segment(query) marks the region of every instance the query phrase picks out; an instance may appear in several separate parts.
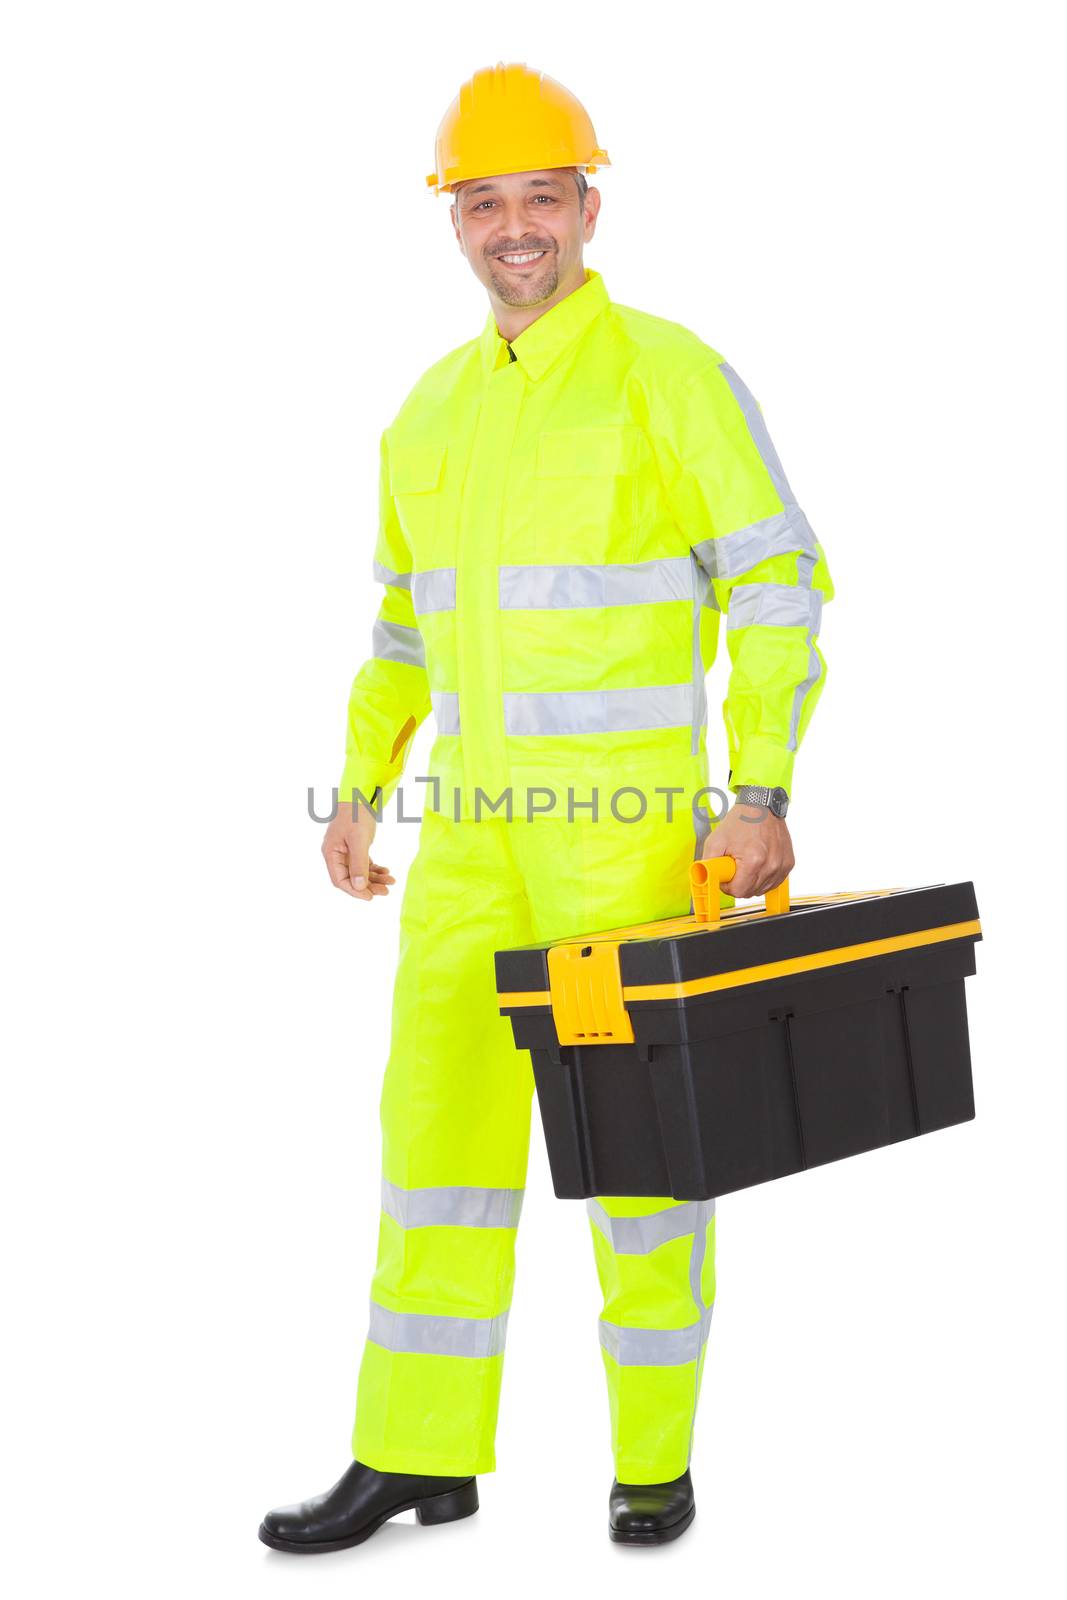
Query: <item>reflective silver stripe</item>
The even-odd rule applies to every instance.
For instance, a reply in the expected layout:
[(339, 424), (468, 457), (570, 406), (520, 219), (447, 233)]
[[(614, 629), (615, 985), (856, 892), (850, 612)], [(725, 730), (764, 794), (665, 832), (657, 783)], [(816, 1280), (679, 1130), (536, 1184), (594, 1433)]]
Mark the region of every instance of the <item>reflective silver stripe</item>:
[(809, 667), (808, 674), (795, 690), (791, 715), (790, 730), (787, 742), (787, 749), (794, 751), (798, 748), (799, 722), (805, 697), (818, 681), (821, 675), (822, 668), (815, 644), (815, 627), (813, 626), (807, 637), (809, 649)]
[[(713, 1308), (708, 1306), (703, 1297), (701, 1279), (707, 1244), (707, 1226), (715, 1212), (715, 1201), (711, 1200), (697, 1202), (698, 1217), (694, 1225), (693, 1245), (690, 1261), (690, 1286), (692, 1295), (707, 1337)], [(692, 1452), (700, 1372), (698, 1366), (695, 1372), (691, 1422), (687, 1453), (687, 1469)]]
[[(756, 447), (785, 509), (786, 516), (792, 520), (797, 543), (792, 547), (798, 550), (798, 586), (810, 589), (814, 567), (819, 555), (818, 547), (806, 518), (799, 508), (755, 398), (736, 372), (724, 361), (720, 369), (741, 409)], [(806, 696), (820, 678), (822, 668), (814, 644), (821, 618), (821, 609), (816, 609), (808, 625), (809, 672), (795, 690), (787, 749), (796, 750), (802, 708)], [(776, 549), (767, 554), (782, 553)]]
[(783, 505), (788, 508), (797, 504), (758, 404), (751, 392), (733, 368), (727, 362), (722, 362), (719, 369), (726, 380), (744, 416), (757, 450)]
[(620, 1365), (673, 1366), (695, 1361), (707, 1339), (714, 1307), (708, 1306), (697, 1322), (680, 1329), (663, 1330), (640, 1328), (627, 1328), (602, 1320), (598, 1323), (600, 1344)]
[(701, 860), (703, 851), (703, 846), (712, 830), (710, 817), (706, 809), (699, 805), (691, 808), (694, 824), (694, 860)]
[(456, 609), (456, 572), (454, 568), (442, 568), (414, 573), (412, 585), (413, 604), (416, 613), (423, 614)]
[(797, 580), (798, 586), (811, 589), (814, 569), (818, 555), (817, 551), (806, 550), (798, 554), (797, 563), (798, 576)]
[(397, 1352), (480, 1358), (501, 1355), (505, 1346), (508, 1312), (492, 1318), (470, 1318), (394, 1312), (371, 1302), (368, 1339), (386, 1349)]
[(640, 729), (690, 726), (694, 699), (692, 683), (640, 688), (542, 693), (508, 693), (503, 696), (505, 732), (512, 735), (557, 735), (631, 731)]
[(701, 645), (701, 618), (707, 595), (713, 592), (710, 578), (705, 572), (696, 556), (690, 554), (690, 578), (693, 607), (692, 614), (692, 663), (693, 685), (691, 724), (691, 755), (698, 756), (701, 729), (707, 724), (707, 702), (705, 676)]
[(704, 1302), (701, 1286), (702, 1270), (706, 1252), (707, 1236), (707, 1227), (716, 1212), (714, 1198), (694, 1203), (696, 1212), (693, 1224), (693, 1243), (690, 1261), (690, 1285), (693, 1298), (702, 1319), (709, 1317), (711, 1308)]
[(663, 1244), (692, 1234), (698, 1226), (704, 1227), (714, 1212), (714, 1202), (688, 1202), (640, 1217), (611, 1217), (597, 1199), (588, 1199), (586, 1203), (590, 1219), (605, 1236), (616, 1254), (627, 1255), (648, 1254)]
[(382, 1179), (382, 1210), (405, 1229), (433, 1226), (459, 1226), (489, 1228), (514, 1228), (518, 1225), (524, 1194), (523, 1189), (493, 1189), (461, 1186), (403, 1189)]
[(418, 629), (379, 618), (375, 623), (372, 634), (372, 653), (375, 658), (398, 662), (425, 668), (425, 655), (422, 637)]
[[(597, 1226), (609, 1225), (608, 1236), (616, 1252), (627, 1254), (646, 1254), (668, 1240), (689, 1232), (692, 1236), (688, 1281), (699, 1319), (682, 1329), (627, 1328), (601, 1318), (598, 1333), (601, 1345), (619, 1365), (674, 1366), (696, 1361), (707, 1339), (714, 1307), (703, 1300), (701, 1278), (707, 1247), (707, 1229), (715, 1213), (714, 1199), (704, 1201), (684, 1203), (643, 1218), (609, 1218), (597, 1201), (586, 1201), (589, 1214)], [(671, 1220), (676, 1219), (676, 1231), (670, 1231)]]
[(457, 692), (431, 692), (431, 702), (439, 734), (459, 735), (460, 730), (459, 697)]
[(808, 627), (817, 632), (821, 617), (822, 593), (803, 587), (766, 583), (758, 583), (735, 587), (731, 592), (729, 604), (728, 626), (731, 630), (754, 625), (769, 625), (789, 627)]
[(376, 581), (404, 589), (411, 589), (412, 573), (397, 573), (375, 560), (373, 564), (373, 575)]
[(805, 516), (797, 507), (792, 508), (729, 534), (700, 541), (693, 548), (699, 560), (711, 577), (725, 580), (742, 573), (773, 556), (798, 552), (798, 582), (801, 578), (801, 564), (810, 585), (810, 574), (818, 555), (817, 543)]
[(686, 600), (690, 598), (689, 556), (632, 564), (501, 566), (499, 576), (499, 603), (501, 608), (539, 609), (605, 607)]
[[(744, 571), (772, 555), (798, 551), (798, 587), (810, 589), (813, 569), (819, 554), (814, 535), (790, 485), (758, 404), (745, 383), (728, 363), (722, 362), (719, 368), (741, 410), (756, 448), (784, 508), (784, 517), (792, 542), (782, 545), (783, 531), (773, 525), (781, 519), (773, 518), (717, 541), (721, 552), (720, 561), (728, 564), (732, 573)], [(732, 549), (721, 549), (727, 541), (736, 541)], [(758, 553), (761, 541), (767, 547), (762, 554)], [(719, 577), (729, 576), (726, 572), (718, 572)]]

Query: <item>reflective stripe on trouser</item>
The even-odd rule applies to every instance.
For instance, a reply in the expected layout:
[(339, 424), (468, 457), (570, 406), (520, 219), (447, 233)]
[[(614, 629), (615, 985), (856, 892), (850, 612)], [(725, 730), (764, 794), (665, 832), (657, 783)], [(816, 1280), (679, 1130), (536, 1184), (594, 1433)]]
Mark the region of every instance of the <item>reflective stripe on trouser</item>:
[[(459, 1476), (491, 1470), (514, 1269), (514, 1249), (527, 1163), (533, 1083), (529, 1054), (514, 1047), (510, 1023), (498, 1013), (493, 955), (498, 948), (684, 913), (689, 909), (688, 869), (695, 849), (692, 819), (684, 809), (669, 822), (651, 814), (639, 823), (548, 818), (455, 822), (442, 813), (427, 811), (403, 894), (389, 1059), (382, 1090), (383, 1180), (378, 1252), (352, 1441), (355, 1457), (378, 1470)], [(694, 1335), (693, 1281), (711, 1304), (713, 1228), (700, 1229), (706, 1251), (695, 1281), (696, 1237), (693, 1207), (668, 1201), (602, 1199), (603, 1216), (617, 1218), (615, 1244), (595, 1225), (593, 1247), (605, 1297), (600, 1330), (619, 1480), (667, 1481), (687, 1465), (706, 1325)], [(573, 1352), (576, 1362), (591, 1359), (588, 1345)], [(676, 1214), (664, 1225), (653, 1219), (669, 1209)]]
[(632, 1483), (668, 1481), (689, 1467), (693, 1424), (715, 1294), (715, 1202), (678, 1202), (667, 1197), (659, 1199), (602, 1198), (586, 1202), (604, 1305), (599, 1331), (610, 1401), (613, 1450), (618, 1481)]

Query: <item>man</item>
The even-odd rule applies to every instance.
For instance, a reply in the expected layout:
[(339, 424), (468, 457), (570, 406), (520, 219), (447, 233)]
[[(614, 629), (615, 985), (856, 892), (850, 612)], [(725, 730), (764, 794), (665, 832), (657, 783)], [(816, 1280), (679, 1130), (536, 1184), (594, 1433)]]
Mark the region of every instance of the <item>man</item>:
[[(612, 303), (601, 276), (582, 262), (602, 201), (584, 177), (608, 161), (579, 102), (558, 84), (523, 65), (478, 71), (449, 109), (438, 133), (434, 187), (452, 194), (451, 218), (459, 248), (490, 297), (484, 330), (426, 371), (382, 437), (380, 525), (374, 571), (385, 587), (370, 659), (353, 684), (341, 804), (322, 845), (333, 884), (355, 898), (372, 902), (395, 881), (370, 855), (379, 805), (397, 790), (415, 730), (433, 708), (436, 726), (417, 856), (405, 889), (389, 1058), (382, 1092), (383, 1172), (380, 1234), (349, 1469), (325, 1495), (268, 1513), (259, 1534), (274, 1548), (311, 1552), (355, 1545), (402, 1508), (439, 1523), (477, 1510), (476, 1474), (495, 1468), (493, 1444), (529, 1136), (533, 1073), (497, 1009), (493, 955), (500, 948), (685, 913), (694, 855), (733, 855), (738, 896), (775, 888), (794, 865), (785, 812), (795, 754), (822, 687), (824, 664), (816, 642), (822, 601), (833, 592), (822, 552), (793, 496), (752, 395), (720, 356), (682, 326)], [(678, 1537), (695, 1514), (689, 1468), (693, 1423), (714, 1296), (714, 1204), (601, 1196), (587, 1205), (604, 1306), (598, 1334), (608, 1384), (614, 1460), (608, 1531), (619, 1542), (649, 1545)], [(731, 665), (725, 711), (734, 806), (710, 832), (704, 683), (723, 615)], [(539, 1502), (539, 1524), (557, 1512)]]

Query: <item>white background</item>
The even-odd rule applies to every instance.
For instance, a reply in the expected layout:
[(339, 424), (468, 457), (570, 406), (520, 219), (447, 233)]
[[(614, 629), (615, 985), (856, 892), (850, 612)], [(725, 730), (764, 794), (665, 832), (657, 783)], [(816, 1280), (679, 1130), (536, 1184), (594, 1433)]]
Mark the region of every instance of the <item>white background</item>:
[[(3, 1176), (6, 1258), (3, 1585), (20, 1596), (96, 1581), (112, 1595), (331, 1593), (455, 1596), (546, 1584), (635, 1595), (654, 1581), (729, 1596), (1050, 1593), (1062, 1486), (1062, 813), (1062, 405), (1055, 53), (1042, 6), (793, 4), (528, 8), (249, 3), (14, 4), (0, 38), (3, 385), (4, 911), (10, 920)], [(264, 1510), (326, 1488), (345, 1468), (378, 1217), (378, 1105), (400, 894), (368, 908), (329, 889), (304, 797), (337, 781), (348, 682), (369, 649), (378, 435), (425, 366), (481, 329), (488, 303), (453, 242), (445, 201), (425, 188), (437, 121), (464, 78), (495, 59), (530, 61), (580, 93), (615, 164), (599, 176), (603, 219), (587, 256), (616, 300), (686, 323), (724, 353), (754, 390), (839, 587), (823, 628), (829, 682), (798, 765), (793, 825), (798, 892), (974, 878), (986, 934), (969, 992), (978, 1119), (971, 1125), (732, 1197), (719, 1205), (719, 1292), (693, 1460), (699, 1518), (682, 1542), (648, 1557), (607, 1544), (608, 1419), (595, 1324), (599, 1304), (583, 1207), (553, 1199), (536, 1121), (494, 1475), (482, 1479), (482, 1514), (449, 1530), (393, 1525), (362, 1549), (309, 1562), (268, 1552), (255, 1537)], [(378, 851), (402, 882), (418, 830), (393, 826)]]

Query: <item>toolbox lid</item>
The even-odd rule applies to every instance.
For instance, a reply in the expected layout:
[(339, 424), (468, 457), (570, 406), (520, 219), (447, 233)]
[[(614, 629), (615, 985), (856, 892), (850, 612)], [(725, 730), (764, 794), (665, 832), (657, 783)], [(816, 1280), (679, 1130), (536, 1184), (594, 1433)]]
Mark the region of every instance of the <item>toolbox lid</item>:
[(495, 955), (499, 1007), (506, 1016), (532, 1007), (553, 1008), (558, 1024), (564, 1007), (563, 989), (584, 985), (586, 1003), (593, 986), (593, 1003), (612, 1023), (603, 1036), (615, 1040), (633, 1039), (627, 1017), (631, 1007), (677, 1006), (721, 991), (951, 940), (981, 938), (974, 887), (971, 882), (793, 899), (789, 910), (773, 913), (758, 906), (727, 909), (715, 923), (700, 921), (693, 915), (505, 950)]

